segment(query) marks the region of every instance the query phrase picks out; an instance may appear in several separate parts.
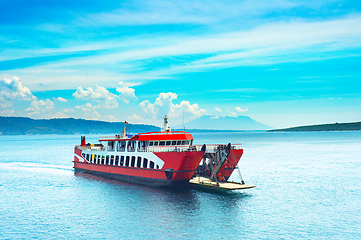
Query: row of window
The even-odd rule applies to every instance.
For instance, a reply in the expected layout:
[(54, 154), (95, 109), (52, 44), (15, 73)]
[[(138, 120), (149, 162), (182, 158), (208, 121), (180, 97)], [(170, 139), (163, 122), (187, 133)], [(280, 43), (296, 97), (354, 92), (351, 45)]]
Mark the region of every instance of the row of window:
[(135, 167), (142, 168), (159, 169), (159, 165), (156, 165), (153, 161), (149, 161), (146, 157), (142, 159), (139, 155), (138, 157), (134, 156), (124, 156), (104, 155), (88, 154), (82, 153), (83, 157), (90, 163), (96, 164), (111, 165), (116, 166)]
[(149, 141), (149, 146), (163, 146), (180, 145), (189, 145), (190, 141), (191, 140), (181, 140), (183, 141), (177, 140), (179, 141)]
[(114, 151), (123, 152), (127, 149), (128, 152), (135, 152), (136, 148), (140, 152), (144, 152), (147, 146), (167, 146), (188, 145), (192, 142), (189, 140), (179, 140), (177, 141), (139, 141), (137, 147), (136, 141), (127, 141), (129, 142), (123, 141), (108, 141), (108, 145), (107, 147), (108, 151)]

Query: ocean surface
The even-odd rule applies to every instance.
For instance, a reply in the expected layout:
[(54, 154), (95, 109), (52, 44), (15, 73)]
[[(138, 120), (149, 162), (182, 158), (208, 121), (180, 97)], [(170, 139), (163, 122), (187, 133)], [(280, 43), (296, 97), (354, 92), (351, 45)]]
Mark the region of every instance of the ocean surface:
[[(212, 143), (243, 143), (244, 153), (239, 165), (245, 184), (257, 185), (257, 188), (220, 194), (195, 190), (173, 190), (129, 184), (87, 174), (74, 172), (72, 166), (74, 145), (80, 143), (80, 136), (70, 135), (12, 136), (0, 136), (0, 239), (361, 239), (361, 132), (272, 133), (258, 132), (212, 133), (194, 133), (195, 144)], [(87, 142), (97, 142), (98, 135), (87, 136)], [(233, 174), (233, 180), (239, 179), (239, 174)]]

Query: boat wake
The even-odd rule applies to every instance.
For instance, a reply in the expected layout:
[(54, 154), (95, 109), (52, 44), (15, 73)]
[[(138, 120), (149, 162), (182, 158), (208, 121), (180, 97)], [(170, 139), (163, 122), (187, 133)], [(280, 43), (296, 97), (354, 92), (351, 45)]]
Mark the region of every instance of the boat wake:
[(46, 171), (69, 171), (73, 172), (74, 171), (72, 166), (62, 165), (44, 164), (40, 163), (22, 162), (9, 162), (7, 163), (0, 163), (0, 168), (3, 169), (10, 169), (27, 170)]

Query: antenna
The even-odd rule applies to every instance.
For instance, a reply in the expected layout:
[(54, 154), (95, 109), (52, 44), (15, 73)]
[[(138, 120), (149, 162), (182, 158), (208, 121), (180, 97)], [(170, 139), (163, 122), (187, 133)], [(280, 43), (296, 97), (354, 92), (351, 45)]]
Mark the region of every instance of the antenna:
[(183, 129), (185, 132), (184, 119), (184, 107), (183, 110)]

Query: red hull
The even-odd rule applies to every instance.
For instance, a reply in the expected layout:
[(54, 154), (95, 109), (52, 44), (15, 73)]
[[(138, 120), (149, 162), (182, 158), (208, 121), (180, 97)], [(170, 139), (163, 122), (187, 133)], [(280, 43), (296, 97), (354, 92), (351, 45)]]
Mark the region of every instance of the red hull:
[(198, 151), (182, 152), (164, 152), (152, 153), (156, 156), (164, 161), (164, 164), (161, 169), (156, 169), (137, 167), (132, 167), (120, 166), (105, 164), (98, 164), (90, 163), (82, 157), (82, 151), (76, 147), (75, 148), (74, 166), (75, 170), (87, 172), (105, 176), (119, 180), (153, 186), (165, 186), (188, 182), (193, 175), (203, 156), (203, 152)]

